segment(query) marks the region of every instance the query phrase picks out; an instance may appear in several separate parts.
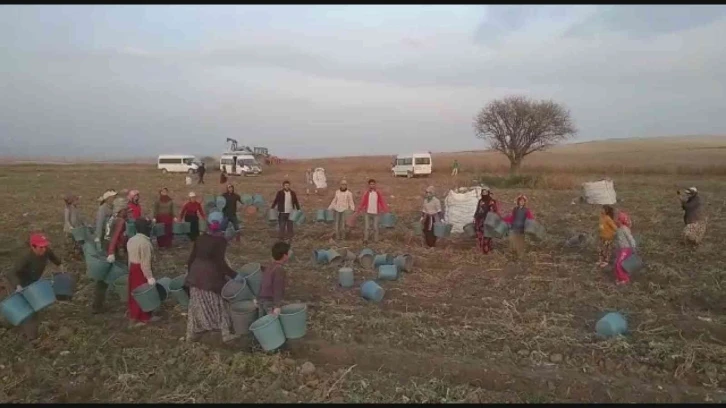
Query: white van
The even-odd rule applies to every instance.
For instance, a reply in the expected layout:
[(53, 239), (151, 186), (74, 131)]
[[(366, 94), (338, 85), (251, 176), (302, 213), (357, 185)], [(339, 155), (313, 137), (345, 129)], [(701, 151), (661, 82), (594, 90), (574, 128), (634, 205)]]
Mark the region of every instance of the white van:
[[(251, 175), (258, 175), (262, 173), (262, 168), (260, 164), (253, 155), (233, 153), (223, 153), (220, 159), (220, 171), (225, 170), (230, 175), (242, 175), (246, 176)], [(236, 159), (236, 166), (234, 165)]]
[(168, 173), (187, 173), (192, 174), (196, 172), (199, 166), (199, 162), (193, 155), (158, 155), (157, 168), (165, 174)]
[(396, 157), (394, 166), (392, 168), (393, 177), (404, 176), (411, 178), (417, 176), (429, 176), (432, 172), (432, 158), (430, 153), (415, 153), (413, 154), (401, 154)]

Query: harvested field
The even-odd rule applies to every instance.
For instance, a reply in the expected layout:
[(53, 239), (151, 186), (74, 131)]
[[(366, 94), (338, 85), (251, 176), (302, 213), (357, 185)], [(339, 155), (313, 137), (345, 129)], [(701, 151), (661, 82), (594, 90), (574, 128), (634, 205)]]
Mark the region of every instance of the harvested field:
[[(288, 302), (299, 301), (309, 304), (309, 330), (306, 338), (290, 342), (290, 349), (274, 355), (227, 347), (214, 335), (195, 345), (183, 341), (187, 319), (173, 301), (164, 304), (161, 324), (131, 330), (124, 316), (125, 307), (112, 295), (106, 300), (111, 310), (104, 315), (90, 314), (91, 285), (82, 262), (68, 261), (63, 268), (82, 276), (72, 303), (57, 303), (42, 314), (41, 339), (30, 345), (7, 323), (0, 328), (1, 402), (618, 402), (726, 402), (726, 297), (726, 264), (723, 253), (726, 178), (694, 172), (661, 172), (663, 165), (694, 169), (704, 164), (698, 150), (671, 156), (674, 162), (634, 164), (614, 153), (610, 164), (624, 170), (612, 174), (623, 208), (631, 214), (647, 267), (628, 287), (616, 287), (612, 275), (595, 267), (598, 207), (570, 204), (579, 194), (578, 183), (609, 173), (610, 167), (597, 168), (589, 154), (570, 152), (570, 162), (533, 160), (529, 170), (548, 168), (546, 182), (532, 188), (502, 187), (494, 190), (505, 212), (520, 191), (528, 195), (533, 212), (549, 230), (545, 240), (530, 243), (527, 257), (521, 269), (509, 261), (505, 242), (497, 241), (493, 253), (485, 257), (474, 252), (474, 241), (459, 236), (443, 241), (435, 251), (426, 250), (407, 228), (418, 215), (421, 194), (427, 185), (434, 184), (440, 197), (452, 186), (465, 185), (490, 163), (488, 154), (434, 155), (435, 174), (427, 179), (393, 179), (386, 168), (391, 158), (356, 158), (290, 162), (267, 170), (260, 178), (232, 178), (238, 193), (262, 193), (269, 202), (283, 179), (290, 178), (310, 221), (297, 229), (293, 247), (296, 257), (289, 266)], [(43, 229), (66, 261), (62, 232), (63, 192), (81, 194), (81, 209), (87, 221), (95, 215), (95, 199), (105, 188), (139, 188), (146, 213), (160, 188), (166, 185), (179, 205), (189, 191), (182, 175), (163, 175), (146, 165), (0, 166), (3, 193), (0, 197), (0, 268), (7, 274), (30, 229)], [(338, 289), (336, 269), (312, 265), (309, 253), (316, 248), (345, 247), (358, 251), (363, 248), (359, 226), (343, 244), (330, 243), (332, 226), (310, 223), (311, 211), (328, 206), (333, 190), (305, 196), (304, 169), (316, 165), (326, 167), (330, 188), (345, 176), (358, 202), (369, 177), (376, 178), (399, 222), (394, 230), (381, 230), (382, 242), (367, 245), (379, 252), (413, 254), (415, 269), (397, 281), (382, 283), (387, 292), (382, 304), (369, 304), (360, 298), (358, 288)], [(709, 221), (705, 242), (693, 252), (681, 245), (682, 215), (674, 190), (696, 184), (706, 202)], [(232, 243), (228, 258), (236, 269), (250, 261), (267, 262), (275, 234), (261, 213), (243, 216), (243, 243)], [(631, 336), (605, 341), (594, 338), (594, 325), (601, 314), (614, 309), (628, 315)], [(182, 275), (190, 244), (176, 241), (173, 250), (157, 254), (154, 267), (156, 277)], [(206, 185), (192, 187), (197, 194), (219, 193), (218, 172), (209, 172)], [(580, 231), (591, 237), (583, 248), (564, 248), (565, 240)], [(451, 158), (459, 157), (464, 169), (455, 181), (447, 174)], [(356, 266), (356, 284), (376, 274)], [(583, 168), (564, 173), (560, 167), (580, 160)], [(646, 155), (659, 155), (657, 142), (649, 146)]]

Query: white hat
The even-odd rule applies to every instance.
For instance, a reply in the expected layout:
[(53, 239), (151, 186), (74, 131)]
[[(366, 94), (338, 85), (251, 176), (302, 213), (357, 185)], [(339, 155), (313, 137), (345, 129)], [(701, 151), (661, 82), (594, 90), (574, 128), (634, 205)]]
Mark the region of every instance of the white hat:
[(686, 190), (687, 193), (693, 195), (691, 194), (696, 194), (698, 191), (696, 187), (691, 187)]
[(188, 197), (196, 197), (196, 196), (195, 192), (189, 192)]
[(105, 191), (101, 198), (101, 200), (105, 200), (112, 197), (114, 197), (118, 194), (116, 192), (112, 190)]

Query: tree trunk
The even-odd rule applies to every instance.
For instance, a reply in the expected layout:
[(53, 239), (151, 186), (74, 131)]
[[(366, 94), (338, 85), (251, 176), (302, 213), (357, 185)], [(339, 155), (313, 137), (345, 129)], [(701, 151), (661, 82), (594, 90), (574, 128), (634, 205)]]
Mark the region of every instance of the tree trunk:
[(511, 159), (510, 157), (510, 167), (509, 171), (510, 175), (518, 175), (520, 171), (521, 167), (522, 161), (521, 159)]

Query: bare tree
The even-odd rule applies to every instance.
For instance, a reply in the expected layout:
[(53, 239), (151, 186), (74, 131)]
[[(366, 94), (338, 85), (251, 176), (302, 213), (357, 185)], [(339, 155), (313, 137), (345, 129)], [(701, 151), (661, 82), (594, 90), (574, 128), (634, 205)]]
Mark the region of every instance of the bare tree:
[(491, 148), (504, 154), (510, 160), (510, 172), (516, 174), (519, 170), (525, 156), (537, 151), (542, 151), (574, 136), (577, 131), (572, 122), (569, 111), (565, 107), (550, 100), (535, 101), (522, 96), (512, 96), (499, 100), (495, 100), (482, 109), (475, 118), (473, 125), (476, 136), (489, 142)]

